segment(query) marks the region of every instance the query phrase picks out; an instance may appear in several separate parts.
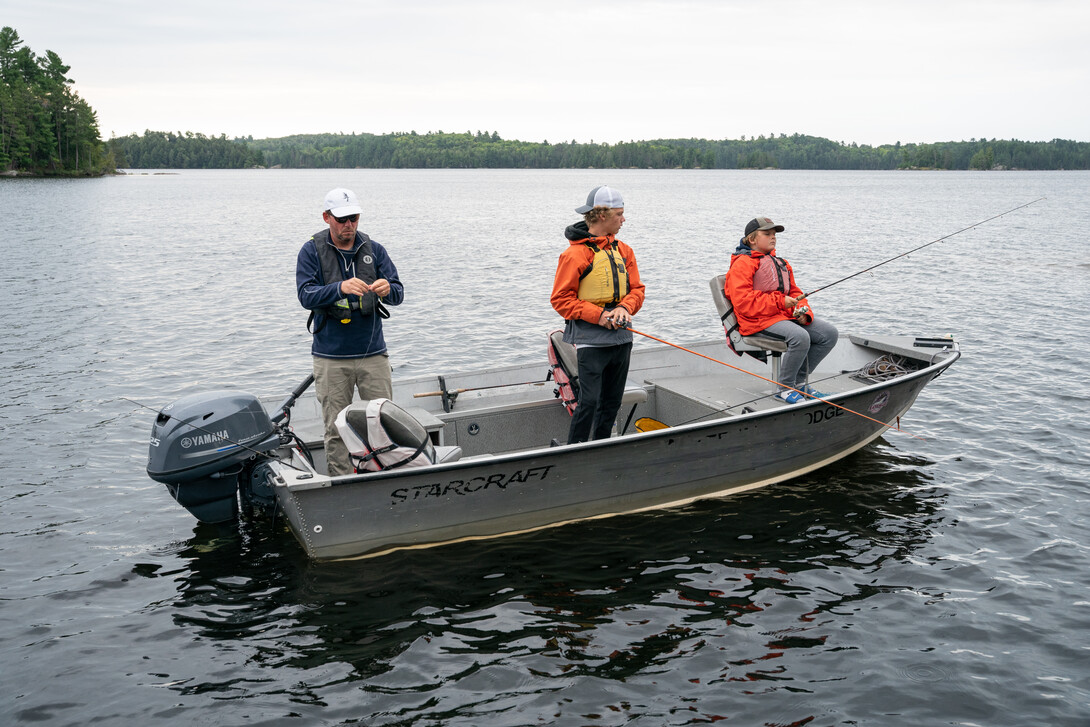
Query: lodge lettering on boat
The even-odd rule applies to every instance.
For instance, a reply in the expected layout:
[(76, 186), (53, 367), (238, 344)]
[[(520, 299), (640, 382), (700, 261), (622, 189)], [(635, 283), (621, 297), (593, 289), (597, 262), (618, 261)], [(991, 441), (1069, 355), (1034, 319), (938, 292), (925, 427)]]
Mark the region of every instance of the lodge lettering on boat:
[(553, 465), (538, 467), (531, 467), (510, 472), (502, 472), (492, 473), (486, 476), (478, 476), (467, 479), (460, 479), (396, 489), (390, 493), (394, 504), (415, 500), (453, 495), (467, 496), (489, 489), (505, 490), (508, 485), (535, 480), (540, 481), (546, 479)]
[(845, 410), (834, 407), (828, 407), (824, 409), (820, 409), (807, 413), (808, 424), (814, 424), (829, 420), (833, 418), (842, 416)]

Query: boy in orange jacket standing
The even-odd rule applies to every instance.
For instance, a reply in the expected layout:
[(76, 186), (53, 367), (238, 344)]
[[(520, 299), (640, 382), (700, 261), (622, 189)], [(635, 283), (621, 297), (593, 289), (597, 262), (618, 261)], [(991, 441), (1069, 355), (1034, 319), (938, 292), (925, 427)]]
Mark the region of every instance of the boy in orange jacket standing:
[(625, 220), (623, 199), (619, 191), (601, 185), (591, 191), (585, 204), (575, 209), (585, 219), (567, 227), (564, 234), (570, 245), (560, 254), (550, 303), (566, 321), (563, 340), (576, 346), (578, 365), (579, 397), (569, 430), (568, 444), (609, 437), (619, 409), (627, 377), (632, 345), (632, 334), (626, 327), (644, 303), (644, 291), (633, 250), (615, 237)]

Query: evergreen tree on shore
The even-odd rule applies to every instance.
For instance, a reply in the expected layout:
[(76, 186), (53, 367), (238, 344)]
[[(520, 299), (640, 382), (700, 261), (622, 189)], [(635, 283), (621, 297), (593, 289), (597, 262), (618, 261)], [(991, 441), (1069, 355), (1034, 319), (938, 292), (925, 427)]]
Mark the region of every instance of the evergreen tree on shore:
[(45, 174), (90, 175), (112, 170), (112, 161), (100, 139), (96, 112), (71, 88), (72, 80), (67, 75), (70, 69), (55, 52), (47, 50), (45, 56), (38, 56), (25, 46), (14, 28), (4, 27), (0, 29), (0, 170)]
[(241, 141), (227, 139), (226, 135), (211, 137), (191, 132), (164, 132), (147, 130), (140, 136), (133, 134), (123, 137), (111, 138), (109, 146), (120, 165), (129, 168), (152, 169), (238, 169), (264, 165), (261, 152)]

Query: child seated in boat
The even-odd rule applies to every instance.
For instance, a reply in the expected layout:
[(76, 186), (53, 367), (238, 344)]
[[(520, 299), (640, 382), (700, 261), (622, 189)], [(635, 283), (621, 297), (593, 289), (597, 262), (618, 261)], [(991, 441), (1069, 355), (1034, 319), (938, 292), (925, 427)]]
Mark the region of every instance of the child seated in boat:
[(829, 353), (837, 341), (838, 331), (833, 325), (816, 318), (802, 291), (796, 284), (791, 264), (776, 255), (777, 233), (786, 229), (764, 216), (754, 218), (746, 225), (744, 235), (732, 256), (724, 291), (731, 303), (742, 335), (749, 336), (757, 333), (785, 341), (788, 349), (781, 358), (778, 383), (782, 387), (777, 396), (791, 405), (804, 400), (803, 393), (824, 399), (824, 395), (807, 384), (807, 376)]

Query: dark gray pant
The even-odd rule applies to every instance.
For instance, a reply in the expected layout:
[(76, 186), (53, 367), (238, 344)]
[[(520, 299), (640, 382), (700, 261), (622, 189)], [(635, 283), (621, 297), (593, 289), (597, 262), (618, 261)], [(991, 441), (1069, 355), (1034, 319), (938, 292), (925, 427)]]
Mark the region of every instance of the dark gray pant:
[(761, 331), (785, 340), (788, 349), (781, 357), (779, 383), (799, 390), (806, 382), (807, 376), (830, 352), (838, 340), (838, 331), (834, 326), (820, 319), (815, 319), (807, 327), (792, 321), (780, 321)]

